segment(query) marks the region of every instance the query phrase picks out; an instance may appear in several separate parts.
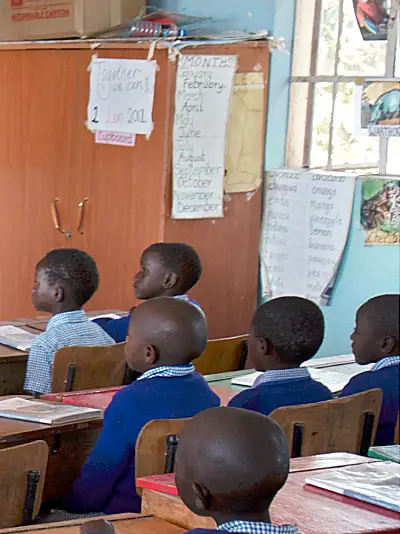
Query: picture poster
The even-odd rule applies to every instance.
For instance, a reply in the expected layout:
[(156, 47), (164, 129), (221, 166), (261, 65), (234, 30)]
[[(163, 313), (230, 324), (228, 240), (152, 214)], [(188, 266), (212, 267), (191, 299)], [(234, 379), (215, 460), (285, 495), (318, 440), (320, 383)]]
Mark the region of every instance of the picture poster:
[(389, 19), (390, 15), (391, 0), (353, 0), (354, 10), (358, 26), (360, 30), (363, 40), (387, 40)]
[(173, 133), (173, 173), (172, 218), (178, 219), (223, 218), (223, 186), (225, 170), (225, 144), (229, 105), (232, 91), (232, 87), (237, 65), (237, 56), (229, 55), (183, 55), (179, 57), (175, 99), (175, 111)]
[(261, 276), (263, 297), (277, 297), (287, 295), (303, 296), (319, 304), (328, 304), (347, 240), (351, 218), (355, 184), (355, 176), (337, 172), (282, 169), (269, 172), (265, 189), (263, 222), (260, 247)]
[(127, 134), (137, 134), (150, 135), (153, 129), (152, 115), (157, 64), (155, 61), (142, 60), (98, 58), (93, 56), (90, 67), (90, 93), (87, 111), (87, 125), (89, 130)]
[(356, 108), (356, 134), (361, 135), (367, 135), (375, 137), (400, 137), (400, 80), (390, 80), (380, 81), (371, 79), (369, 80), (364, 80), (357, 86), (355, 102)]
[(366, 234), (365, 241), (365, 245), (400, 245), (400, 178), (390, 177), (372, 177), (364, 180), (362, 186), (361, 210), (360, 215), (361, 225)]

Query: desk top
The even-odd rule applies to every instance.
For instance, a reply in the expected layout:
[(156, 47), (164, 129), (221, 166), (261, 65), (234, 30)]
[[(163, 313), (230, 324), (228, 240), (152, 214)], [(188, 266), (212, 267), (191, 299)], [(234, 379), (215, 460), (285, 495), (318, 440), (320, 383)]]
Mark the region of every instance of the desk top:
[[(44, 331), (51, 316), (45, 317), (41, 316), (34, 319), (21, 319), (18, 321), (26, 321), (25, 325), (40, 332)], [(88, 317), (94, 317), (104, 315), (112, 314), (119, 315), (120, 317), (127, 316), (128, 312), (120, 310), (110, 309), (106, 309), (108, 310), (86, 311)]]
[[(330, 453), (313, 456), (300, 458), (295, 458), (290, 460), (290, 473), (315, 471), (357, 465), (374, 462), (378, 462), (379, 460), (348, 453)], [(175, 483), (175, 474), (169, 474), (155, 475), (139, 478), (135, 481), (137, 486), (144, 489), (148, 489), (171, 495), (179, 495)]]
[[(145, 516), (138, 514), (122, 514), (107, 517), (108, 521), (112, 522), (115, 528), (116, 534), (183, 534), (185, 530), (165, 521), (153, 517)], [(79, 534), (81, 525), (91, 519), (73, 521), (43, 525), (27, 526), (0, 530), (1, 534), (23, 533), (46, 534)]]
[(95, 428), (100, 428), (103, 424), (102, 419), (88, 419), (84, 421), (54, 424), (55, 425), (49, 425), (0, 417), (0, 447), (6, 445), (18, 444), (23, 441), (37, 439), (43, 439), (56, 432), (68, 432), (76, 429)]
[[(314, 470), (291, 472), (285, 485), (274, 500), (270, 509), (272, 522), (279, 525), (288, 524), (297, 524), (300, 534), (398, 534), (400, 526), (400, 514), (380, 507), (305, 485), (305, 479), (313, 475)], [(185, 506), (178, 496), (164, 494), (146, 488), (143, 492), (142, 512), (150, 514), (154, 513), (165, 520), (174, 521), (182, 527), (193, 528), (215, 528), (213, 520), (209, 518), (201, 518), (191, 513)], [(325, 473), (332, 471), (337, 471), (345, 467), (326, 468)]]

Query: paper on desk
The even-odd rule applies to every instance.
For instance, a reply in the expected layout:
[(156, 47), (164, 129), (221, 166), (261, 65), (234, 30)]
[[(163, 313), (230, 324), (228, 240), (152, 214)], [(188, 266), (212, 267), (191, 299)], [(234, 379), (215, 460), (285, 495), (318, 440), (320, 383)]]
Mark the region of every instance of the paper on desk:
[(0, 326), (0, 343), (17, 349), (23, 351), (27, 351), (30, 349), (38, 334), (34, 334), (23, 329), (10, 325)]
[(114, 320), (122, 318), (118, 315), (113, 313), (108, 313), (110, 314), (102, 314), (91, 317), (90, 316), (90, 321), (93, 321), (99, 319), (110, 319)]

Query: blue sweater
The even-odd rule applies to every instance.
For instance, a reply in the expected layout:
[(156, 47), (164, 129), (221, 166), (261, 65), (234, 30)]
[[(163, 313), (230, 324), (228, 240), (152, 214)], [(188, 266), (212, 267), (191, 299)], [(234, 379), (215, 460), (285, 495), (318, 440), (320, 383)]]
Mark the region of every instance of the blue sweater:
[(236, 395), (229, 403), (230, 407), (242, 408), (268, 415), (277, 408), (284, 406), (291, 406), (295, 405), (313, 403), (332, 399), (332, 395), (329, 389), (324, 385), (309, 377), (300, 379), (292, 379), (285, 381), (267, 382), (263, 383), (256, 387), (250, 388)]
[(141, 501), (135, 490), (135, 445), (140, 431), (145, 424), (154, 419), (167, 419), (192, 417), (202, 410), (219, 406), (220, 400), (200, 374), (194, 372), (186, 376), (165, 378), (157, 377), (134, 382), (118, 392), (105, 412), (103, 430), (97, 443), (87, 459), (68, 497), (63, 500), (62, 508), (75, 513), (102, 512), (106, 514), (116, 514), (128, 512), (140, 512)]
[[(104, 331), (118, 343), (124, 342), (127, 338), (129, 325), (131, 317), (132, 309), (131, 313), (127, 316), (118, 319), (102, 318), (97, 319), (93, 321), (99, 325)], [(200, 305), (195, 301), (189, 298), (185, 295), (180, 295), (173, 298), (184, 299), (191, 303), (197, 307), (201, 310)]]
[(394, 443), (394, 436), (395, 428), (399, 411), (399, 389), (400, 365), (393, 365), (374, 371), (366, 371), (352, 378), (342, 391), (341, 396), (347, 396), (365, 391), (371, 389), (378, 388), (382, 390), (383, 394), (383, 399), (378, 428), (375, 441), (375, 446), (390, 445)]

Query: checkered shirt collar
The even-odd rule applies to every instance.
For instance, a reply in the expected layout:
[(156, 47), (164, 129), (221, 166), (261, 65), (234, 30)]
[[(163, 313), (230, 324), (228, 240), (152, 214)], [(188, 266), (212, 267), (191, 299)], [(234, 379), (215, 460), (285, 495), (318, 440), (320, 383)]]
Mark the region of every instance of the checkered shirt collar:
[(376, 363), (372, 369), (372, 371), (376, 371), (387, 367), (396, 365), (400, 365), (400, 356), (388, 356)]
[(306, 368), (299, 368), (277, 370), (270, 370), (266, 371), (261, 375), (257, 378), (253, 386), (256, 387), (262, 384), (272, 382), (284, 382), (292, 380), (297, 380), (309, 378), (311, 376), (309, 370)]
[(241, 521), (230, 521), (232, 522), (225, 523), (219, 526), (217, 530), (230, 532), (232, 533), (255, 534), (298, 534), (298, 530), (296, 526), (290, 525), (286, 525), (282, 526), (274, 525), (270, 523), (261, 522)]
[(163, 366), (157, 367), (149, 370), (142, 374), (137, 380), (149, 379), (159, 377), (179, 377), (188, 375), (194, 372), (195, 368), (193, 364), (189, 364), (187, 365)]
[(48, 322), (46, 329), (47, 330), (55, 326), (64, 325), (70, 323), (77, 323), (88, 320), (87, 316), (84, 310), (80, 309), (81, 310), (77, 310), (66, 312), (60, 313), (53, 316)]

